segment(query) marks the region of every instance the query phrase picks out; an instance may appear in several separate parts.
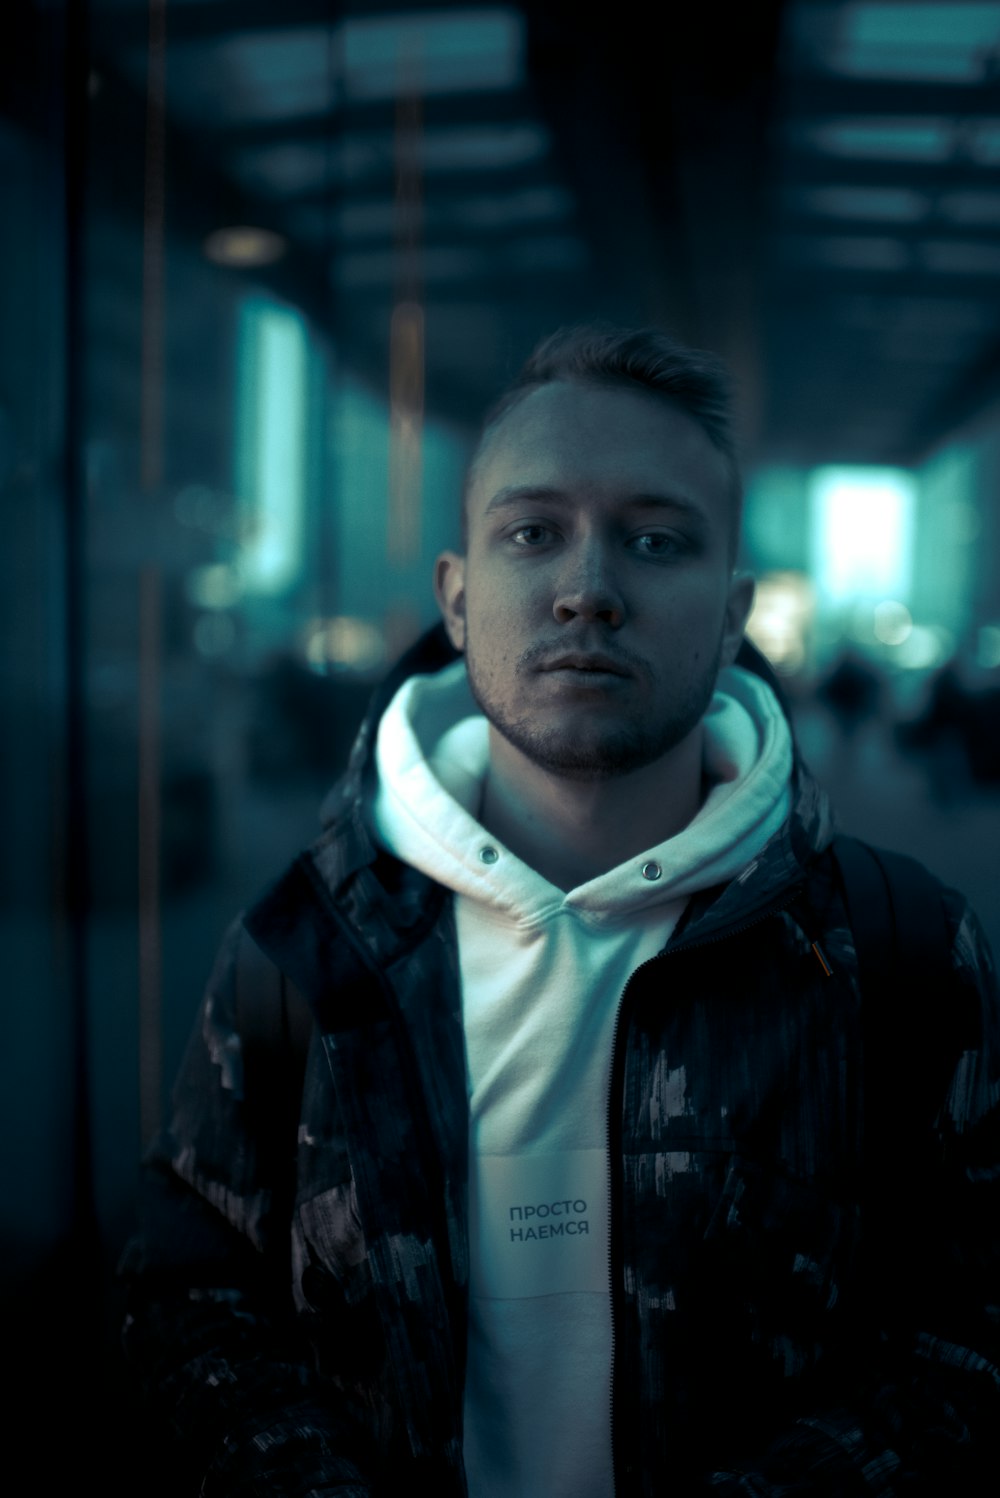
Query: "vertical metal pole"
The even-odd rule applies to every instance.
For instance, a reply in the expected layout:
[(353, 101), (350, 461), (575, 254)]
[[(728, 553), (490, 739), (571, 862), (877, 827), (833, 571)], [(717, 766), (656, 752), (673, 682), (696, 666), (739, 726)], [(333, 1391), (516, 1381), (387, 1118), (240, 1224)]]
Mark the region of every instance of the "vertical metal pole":
[[(422, 485), (425, 373), (425, 326), (422, 265), (423, 215), (423, 120), (419, 55), (410, 55), (399, 58), (399, 85), (395, 133), (395, 189), (397, 284), (390, 330), (389, 488), (387, 518), (387, 559), (398, 573), (410, 571), (419, 557), (422, 525)], [(411, 605), (399, 598), (391, 602), (386, 619), (386, 641), (391, 655), (408, 645), (417, 620)]]
[[(330, 618), (336, 610), (338, 597), (337, 548), (338, 511), (345, 499), (336, 485), (340, 475), (338, 402), (340, 398), (339, 379), (343, 353), (333, 336), (326, 345), (320, 377), (315, 383), (317, 405), (315, 426), (323, 435), (318, 447), (320, 468), (315, 481), (314, 497), (319, 496), (314, 598), (316, 618), (323, 620)], [(328, 6), (326, 56), (329, 124), (326, 135), (326, 183), (324, 191), (324, 232), (330, 305), (329, 327), (336, 331), (341, 327), (335, 261), (337, 250), (336, 211), (341, 195), (339, 171), (346, 100), (343, 35), (340, 0)]]
[(163, 358), (165, 147), (166, 19), (166, 0), (149, 0), (146, 126), (144, 191), (141, 385), (141, 485), (144, 491), (154, 489), (161, 483), (163, 458)]
[[(84, 457), (84, 256), (89, 64), (89, 16), (86, 0), (69, 0), (66, 10), (63, 139), (65, 195), (65, 438), (63, 480), (65, 500), (66, 801), (65, 896), (69, 955), (73, 1073), (73, 1183), (72, 1228), (73, 1273), (77, 1285), (87, 1286), (98, 1260), (98, 1233), (95, 1203), (91, 1121), (88, 950), (90, 848), (87, 787), (85, 542), (86, 536)], [(75, 1313), (87, 1324), (96, 1304), (91, 1280), (89, 1302), (76, 1295)]]
[[(161, 719), (162, 580), (156, 563), (139, 570), (138, 830), (139, 1067), (139, 1104), (141, 1144), (147, 1144), (160, 1126), (162, 1107), (162, 942), (160, 896), (161, 832)], [(144, 206), (141, 396), (141, 488), (147, 493), (157, 490), (163, 475), (163, 386), (166, 0), (149, 0), (148, 58)]]
[(389, 494), (387, 549), (389, 561), (400, 570), (412, 566), (419, 556), (420, 544), (422, 489), (422, 446), (424, 403), (424, 311), (417, 302), (401, 301), (393, 308), (390, 336), (390, 393)]
[(161, 1123), (163, 1062), (162, 1023), (162, 940), (160, 907), (161, 811), (161, 687), (162, 587), (159, 567), (148, 565), (140, 569), (139, 584), (138, 763), (138, 939), (139, 961), (139, 1088), (141, 1145), (148, 1145)]

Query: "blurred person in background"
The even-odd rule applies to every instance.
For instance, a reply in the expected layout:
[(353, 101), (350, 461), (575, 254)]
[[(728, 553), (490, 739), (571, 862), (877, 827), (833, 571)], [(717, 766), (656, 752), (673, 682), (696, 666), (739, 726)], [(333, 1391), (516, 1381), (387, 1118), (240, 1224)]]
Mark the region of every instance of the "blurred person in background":
[(847, 755), (851, 755), (859, 730), (865, 725), (880, 717), (884, 703), (886, 683), (883, 674), (859, 651), (846, 646), (816, 686), (816, 696), (829, 712), (838, 731), (842, 748)]
[(931, 795), (938, 805), (945, 807), (968, 798), (972, 782), (971, 770), (976, 724), (975, 697), (964, 679), (960, 661), (952, 657), (935, 670), (927, 683), (926, 698), (919, 712), (911, 719), (896, 724), (895, 739), (903, 751), (919, 757), (925, 770)]
[[(574, 328), (543, 343), (487, 418), (464, 492), (463, 549), (438, 558), (434, 583), (444, 623), (412, 649), (375, 695), (319, 839), (227, 933), (175, 1088), (173, 1119), (146, 1159), (143, 1222), (122, 1263), (130, 1291), (124, 1350), (154, 1420), (152, 1466), (174, 1445), (171, 1494), (378, 1495), (415, 1490), (487, 1498), (611, 1498), (612, 1494), (820, 1495), (980, 1493), (1000, 1454), (997, 1291), (1000, 1060), (994, 967), (965, 901), (941, 892), (945, 979), (922, 1004), (866, 988), (834, 850), (831, 808), (799, 757), (774, 677), (742, 637), (753, 585), (736, 567), (741, 493), (724, 370), (658, 332)], [(886, 1047), (868, 1043), (881, 1015)]]

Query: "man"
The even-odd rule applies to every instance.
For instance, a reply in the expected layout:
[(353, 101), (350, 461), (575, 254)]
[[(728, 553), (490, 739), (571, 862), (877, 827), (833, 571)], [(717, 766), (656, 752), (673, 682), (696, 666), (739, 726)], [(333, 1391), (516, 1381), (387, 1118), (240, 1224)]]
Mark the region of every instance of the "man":
[[(439, 557), (434, 578), (445, 630), (418, 645), (375, 699), (320, 840), (228, 934), (177, 1085), (173, 1123), (149, 1158), (146, 1220), (131, 1252), (126, 1350), (153, 1405), (167, 1412), (193, 1486), (206, 1494), (395, 1494), (410, 1485), (477, 1498), (609, 1498), (613, 1495), (978, 1493), (996, 1453), (1000, 1377), (996, 1363), (997, 1013), (993, 968), (964, 902), (948, 893), (945, 991), (932, 995), (934, 1034), (904, 1043), (915, 1066), (874, 1068), (867, 994), (833, 858), (828, 804), (801, 764), (767, 667), (740, 643), (753, 589), (736, 570), (740, 485), (720, 368), (661, 335), (579, 328), (544, 343), (487, 421), (464, 494), (464, 551)], [(955, 1045), (944, 1011), (973, 1016)], [(304, 1014), (311, 1034), (306, 1060), (293, 1036)]]

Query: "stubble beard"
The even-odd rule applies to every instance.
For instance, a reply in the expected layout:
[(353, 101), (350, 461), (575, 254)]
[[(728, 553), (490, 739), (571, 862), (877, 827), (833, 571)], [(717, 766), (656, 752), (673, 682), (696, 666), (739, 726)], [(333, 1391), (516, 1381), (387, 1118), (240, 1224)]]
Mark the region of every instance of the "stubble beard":
[[(565, 723), (547, 728), (495, 701), (483, 683), (473, 651), (467, 643), (465, 654), (470, 693), (492, 727), (516, 750), (541, 769), (560, 778), (581, 781), (603, 781), (635, 772), (662, 758), (687, 738), (703, 718), (714, 692), (721, 659), (721, 641), (709, 669), (691, 681), (680, 699), (670, 705), (670, 714), (655, 720), (639, 711), (627, 716), (595, 718), (585, 731), (579, 714), (567, 711)], [(514, 675), (522, 673), (523, 656)]]

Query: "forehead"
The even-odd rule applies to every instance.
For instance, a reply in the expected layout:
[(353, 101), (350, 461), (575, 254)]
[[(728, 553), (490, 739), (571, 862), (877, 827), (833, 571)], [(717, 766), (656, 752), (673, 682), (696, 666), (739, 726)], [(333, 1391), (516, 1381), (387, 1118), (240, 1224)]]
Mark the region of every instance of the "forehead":
[(674, 496), (704, 509), (707, 518), (727, 530), (732, 522), (727, 464), (696, 420), (667, 398), (643, 389), (563, 381), (539, 386), (515, 405), (485, 437), (471, 473), (468, 494), (470, 520), (482, 515), (492, 498), (503, 488), (555, 489), (580, 499), (627, 500), (640, 493)]

